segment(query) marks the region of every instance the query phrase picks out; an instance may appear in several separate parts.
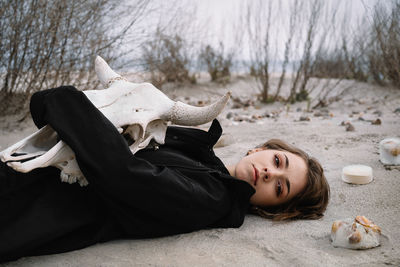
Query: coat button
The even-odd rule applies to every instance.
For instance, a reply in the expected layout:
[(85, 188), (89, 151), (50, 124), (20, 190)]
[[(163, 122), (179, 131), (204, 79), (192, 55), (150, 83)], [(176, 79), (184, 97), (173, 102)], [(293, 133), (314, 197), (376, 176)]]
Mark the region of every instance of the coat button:
[(173, 136), (173, 139), (176, 140), (179, 138), (177, 136)]

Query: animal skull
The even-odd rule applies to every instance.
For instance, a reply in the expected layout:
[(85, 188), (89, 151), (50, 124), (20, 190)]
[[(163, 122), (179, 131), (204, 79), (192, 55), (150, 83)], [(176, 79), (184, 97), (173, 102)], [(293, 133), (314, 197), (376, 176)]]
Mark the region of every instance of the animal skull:
[[(88, 98), (114, 125), (121, 133), (129, 134), (135, 142), (130, 147), (133, 154), (147, 146), (153, 138), (159, 145), (164, 143), (168, 121), (178, 125), (192, 126), (206, 123), (212, 120), (222, 111), (230, 96), (230, 91), (216, 102), (208, 106), (202, 107), (191, 106), (178, 101), (173, 101), (150, 83), (131, 83), (113, 71), (103, 59), (98, 56), (95, 63), (96, 72), (100, 81), (106, 89), (102, 90), (91, 90), (83, 91)], [(17, 171), (25, 173), (37, 168), (53, 166), (61, 170), (61, 181), (72, 183), (78, 181), (82, 187), (88, 184), (76, 161), (74, 153), (69, 146), (62, 141), (57, 141), (57, 133), (47, 124), (36, 132), (6, 149), (0, 153), (1, 160)]]

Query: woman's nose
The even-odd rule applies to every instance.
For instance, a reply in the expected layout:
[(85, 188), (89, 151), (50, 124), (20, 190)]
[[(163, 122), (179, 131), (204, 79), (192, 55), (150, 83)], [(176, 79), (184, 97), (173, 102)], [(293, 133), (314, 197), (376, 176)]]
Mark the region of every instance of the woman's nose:
[(262, 168), (261, 173), (262, 177), (268, 180), (272, 179), (278, 175), (278, 172), (275, 170), (266, 168)]
[(261, 171), (261, 176), (266, 179), (270, 178), (271, 176), (272, 175), (270, 170), (267, 169), (269, 168), (262, 168)]

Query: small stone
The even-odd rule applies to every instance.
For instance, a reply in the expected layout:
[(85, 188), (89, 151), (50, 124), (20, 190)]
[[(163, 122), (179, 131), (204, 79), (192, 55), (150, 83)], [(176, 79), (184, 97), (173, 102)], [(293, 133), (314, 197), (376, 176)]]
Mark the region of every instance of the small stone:
[(395, 108), (394, 113), (400, 113), (400, 107), (396, 109)]
[(350, 123), (349, 123), (347, 124), (346, 125), (346, 131), (355, 131), (355, 130), (354, 126)]
[(243, 118), (239, 116), (236, 116), (236, 118), (235, 116), (233, 120), (238, 122), (242, 122), (243, 120)]
[(235, 121), (242, 122), (249, 122), (253, 123), (256, 121), (250, 117), (252, 116), (246, 115), (238, 115), (236, 116), (235, 116), (233, 120)]
[(296, 110), (297, 112), (301, 112), (302, 110), (299, 106)]
[(310, 118), (306, 116), (301, 116), (299, 119), (299, 121), (310, 121)]
[(365, 120), (364, 118), (360, 116), (358, 119), (358, 120), (362, 121), (366, 121)]
[(350, 124), (350, 122), (348, 121), (342, 121), (340, 125), (341, 126), (346, 126)]
[(252, 119), (256, 119), (257, 120), (262, 118), (262, 116), (257, 114), (253, 114), (252, 117)]
[(275, 112), (267, 112), (265, 113), (261, 116), (268, 118), (275, 118), (279, 116), (279, 113)]
[(232, 109), (239, 109), (243, 107), (244, 106), (238, 103), (234, 103), (232, 106)]
[(228, 114), (226, 116), (227, 119), (229, 119), (233, 118), (234, 115), (233, 112), (228, 112)]
[(382, 116), (382, 112), (378, 110), (377, 110), (372, 113), (375, 114), (378, 116)]
[(358, 111), (352, 111), (352, 114), (355, 115), (361, 113)]
[(314, 113), (315, 118), (316, 117), (320, 117), (324, 115), (320, 112), (318, 111)]
[(247, 100), (244, 104), (245, 107), (249, 107), (254, 105), (254, 102), (251, 100)]
[(374, 125), (381, 125), (382, 122), (381, 121), (378, 117), (377, 119), (371, 122), (373, 126)]

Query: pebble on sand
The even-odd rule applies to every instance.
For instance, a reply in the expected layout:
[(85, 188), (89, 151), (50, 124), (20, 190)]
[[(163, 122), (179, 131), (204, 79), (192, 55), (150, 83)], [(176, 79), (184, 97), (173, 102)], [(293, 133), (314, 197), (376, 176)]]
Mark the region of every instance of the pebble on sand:
[(226, 116), (227, 119), (229, 119), (233, 118), (235, 114), (231, 112), (228, 112)]
[(324, 115), (322, 113), (317, 111), (317, 112), (314, 113), (315, 118), (316, 117), (320, 117)]
[(381, 125), (382, 121), (381, 123), (381, 120), (378, 118), (370, 123), (373, 125)]
[(346, 123), (346, 131), (355, 131), (355, 127), (350, 123), (348, 123), (350, 122)]
[(310, 121), (310, 118), (307, 116), (301, 116), (299, 119), (299, 121)]
[(382, 116), (382, 112), (379, 110), (377, 110), (372, 113), (378, 116)]

